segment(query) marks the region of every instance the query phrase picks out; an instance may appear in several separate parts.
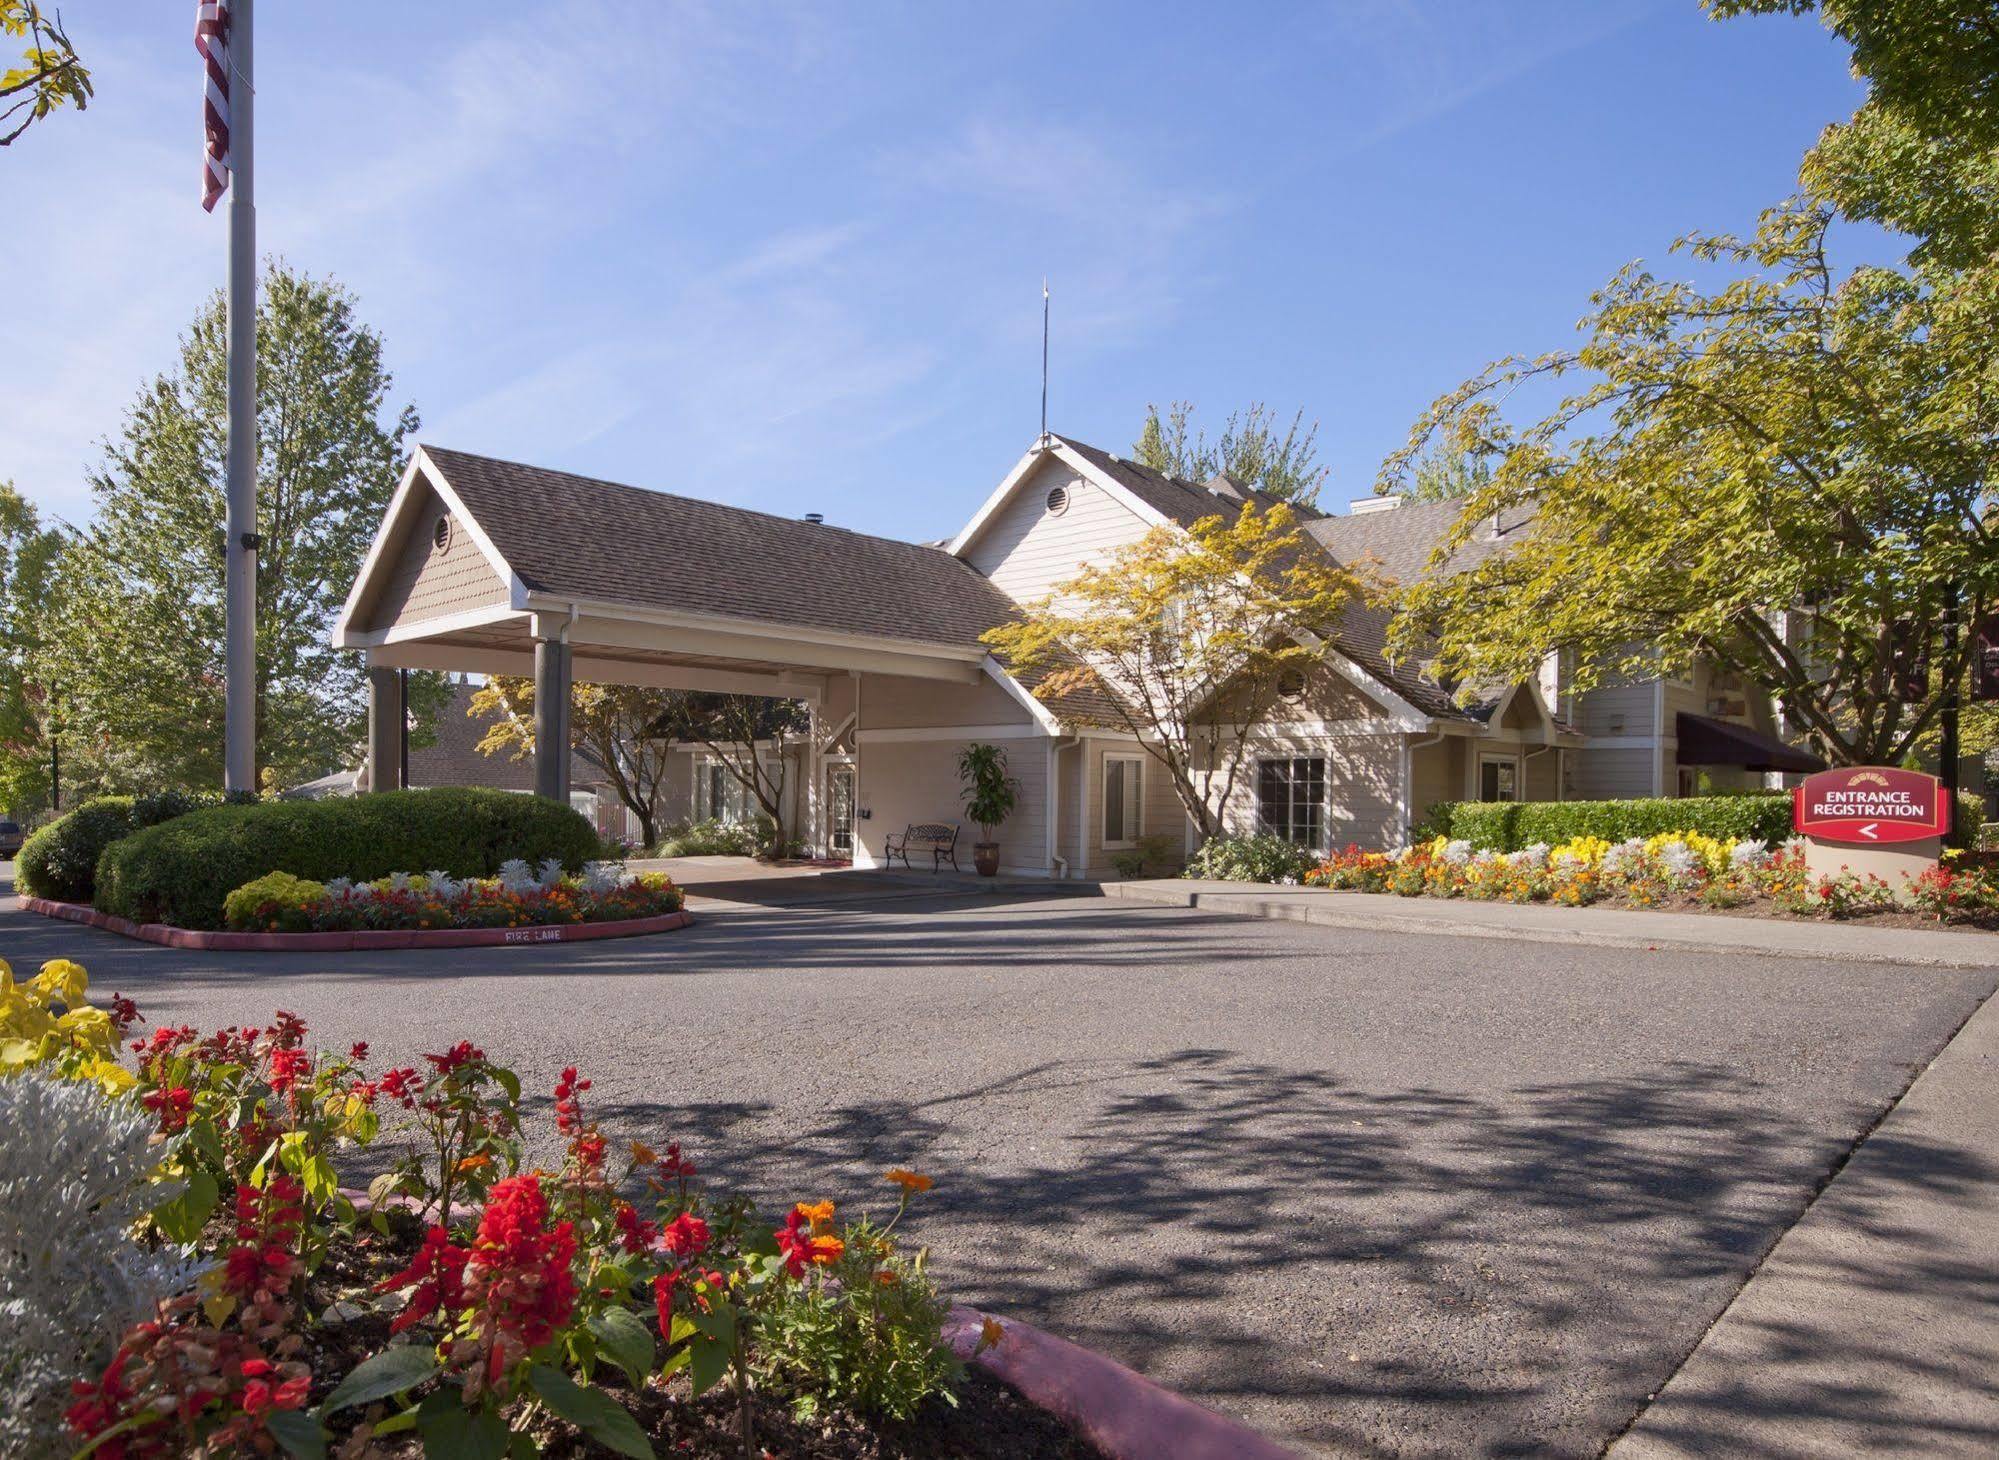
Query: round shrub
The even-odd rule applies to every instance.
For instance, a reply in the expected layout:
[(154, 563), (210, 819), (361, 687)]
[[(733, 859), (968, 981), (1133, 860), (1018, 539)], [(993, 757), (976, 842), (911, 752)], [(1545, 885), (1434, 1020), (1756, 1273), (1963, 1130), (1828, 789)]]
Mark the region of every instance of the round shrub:
[(1268, 883), (1299, 882), (1318, 859), (1307, 849), (1278, 836), (1266, 833), (1249, 836), (1225, 836), (1208, 839), (1189, 862), (1183, 874), (1186, 878)]
[(327, 890), (324, 884), (280, 871), (268, 873), (230, 892), (223, 903), (226, 926), (234, 930), (302, 932), (310, 929), (310, 919), (305, 908), (325, 897)]
[(379, 793), (339, 800), (228, 805), (199, 810), (132, 835), (105, 850), (97, 868), (98, 907), (116, 915), (192, 928), (220, 928), (227, 894), (274, 870), (321, 881), (339, 877), (370, 881), (402, 870), (443, 871), (457, 877), (493, 877), (503, 862), (517, 857), (533, 865), (552, 857), (576, 871), (599, 854), (599, 840), (588, 822), (568, 806), (546, 799), (486, 789), (452, 788)]
[(16, 873), (20, 889), (35, 896), (61, 901), (87, 903), (94, 898), (96, 865), (106, 847), (136, 830), (133, 796), (105, 796), (90, 799), (42, 827), (28, 838), (18, 854)]

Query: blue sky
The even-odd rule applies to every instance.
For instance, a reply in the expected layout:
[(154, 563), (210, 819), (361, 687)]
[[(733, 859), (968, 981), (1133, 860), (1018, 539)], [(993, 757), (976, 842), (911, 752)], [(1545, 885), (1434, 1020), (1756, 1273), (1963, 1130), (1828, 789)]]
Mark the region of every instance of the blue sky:
[[(1739, 229), (1794, 186), (1798, 155), (1859, 99), (1842, 48), (1812, 20), (1706, 21), (1694, 0), (1361, 0), (1312, 6), (578, 3), (265, 4), (258, 15), (260, 245), (353, 288), (429, 441), (913, 539), (952, 533), (1037, 431), (1041, 278), (1055, 291), (1051, 426), (1118, 451), (1130, 446), (1148, 401), (1191, 400), (1209, 425), (1252, 399), (1318, 418), (1331, 504), (1362, 494), (1428, 401), (1499, 354), (1563, 344), (1596, 284), (1690, 228)], [(66, 7), (71, 33), (96, 69), (99, 100), (36, 129), (0, 157), (10, 237), (30, 252), (0, 327), (0, 476), (70, 521), (89, 513), (84, 472), (226, 265), (226, 224), (199, 209), (199, 79), (189, 5), (106, 0)]]

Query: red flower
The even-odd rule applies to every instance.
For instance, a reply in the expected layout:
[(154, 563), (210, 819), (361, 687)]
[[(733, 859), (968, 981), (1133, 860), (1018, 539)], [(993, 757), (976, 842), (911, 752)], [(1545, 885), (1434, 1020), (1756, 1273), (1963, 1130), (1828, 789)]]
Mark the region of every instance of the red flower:
[(519, 1357), (544, 1343), (570, 1318), (576, 1288), (571, 1267), (577, 1247), (571, 1222), (547, 1227), (548, 1203), (537, 1178), (519, 1175), (498, 1182), (489, 1194), (467, 1265), (466, 1296), (469, 1303), (481, 1309), (483, 1335), (490, 1345), (487, 1379), (493, 1383)]
[(411, 1067), (387, 1070), (376, 1083), (381, 1093), (399, 1102), (407, 1109), (414, 1108), (417, 1097), (421, 1092), (422, 1082), (417, 1071)]
[(120, 993), (115, 993), (110, 1002), (109, 1014), (118, 1035), (122, 1036), (129, 1026), (143, 1021), (136, 1003)]
[(155, 1089), (141, 1096), (141, 1105), (157, 1114), (160, 1133), (172, 1133), (186, 1128), (194, 1099), (191, 1090), (185, 1086), (175, 1086), (167, 1089)]
[(660, 1234), (656, 1224), (640, 1217), (635, 1207), (628, 1203), (620, 1202), (615, 1210), (614, 1217), (619, 1234), (620, 1243), (629, 1254), (638, 1255), (648, 1250)]
[(471, 1252), (451, 1243), (448, 1231), (443, 1226), (433, 1226), (427, 1232), (423, 1245), (405, 1269), (380, 1283), (374, 1291), (381, 1292), (415, 1285), (416, 1291), (391, 1326), (391, 1335), (399, 1333), (441, 1309), (451, 1311), (464, 1307), (463, 1271)]
[(705, 1250), (710, 1240), (709, 1228), (704, 1220), (689, 1213), (681, 1213), (664, 1230), (664, 1245), (674, 1256), (684, 1259)]
[[(296, 1015), (281, 1010), (274, 1013), (274, 1021), (269, 1032), (273, 1045), (278, 1048), (293, 1049), (302, 1045), (308, 1031), (305, 1023)], [(255, 1031), (245, 1030), (246, 1036), (253, 1036)]]
[(654, 1278), (652, 1286), (658, 1325), (662, 1341), (670, 1343), (672, 1339), (672, 1303), (675, 1274), (660, 1274)]
[(227, 1289), (246, 1299), (261, 1293), (276, 1294), (288, 1288), (301, 1269), (293, 1249), (304, 1220), (303, 1189), (294, 1178), (282, 1174), (273, 1177), (264, 1191), (248, 1185), (238, 1185), (236, 1201), (238, 1242), (224, 1254), (224, 1276)]
[(562, 1071), (554, 1090), (554, 1104), (557, 1130), (564, 1135), (574, 1135), (584, 1128), (579, 1094), (592, 1088), (592, 1082), (586, 1079), (579, 1079), (577, 1067), (571, 1066)]
[(359, 1041), (352, 1045), (349, 1052), (349, 1058), (356, 1063), (363, 1063), (368, 1059), (369, 1045), (367, 1041)]
[(811, 1219), (798, 1206), (787, 1215), (785, 1227), (774, 1230), (773, 1235), (784, 1258), (787, 1271), (795, 1278), (803, 1278), (809, 1265), (826, 1266), (837, 1260), (844, 1251), (844, 1241), (834, 1236), (813, 1235)]
[(311, 1077), (311, 1057), (302, 1050), (287, 1046), (278, 1046), (271, 1051), (270, 1058), (269, 1084), (275, 1093), (288, 1096), (300, 1079)]
[(422, 1057), (432, 1064), (438, 1074), (449, 1074), (466, 1064), (476, 1061), (484, 1061), (484, 1052), (467, 1041), (460, 1041), (442, 1054), (427, 1054)]

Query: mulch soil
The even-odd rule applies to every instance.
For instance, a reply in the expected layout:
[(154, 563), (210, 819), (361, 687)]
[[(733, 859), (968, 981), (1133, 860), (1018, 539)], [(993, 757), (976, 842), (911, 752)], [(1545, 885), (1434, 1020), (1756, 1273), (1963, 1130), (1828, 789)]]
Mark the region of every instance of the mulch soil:
[[(907, 1424), (824, 1409), (808, 1420), (795, 1419), (782, 1395), (765, 1394), (754, 1412), (758, 1455), (773, 1460), (1102, 1460), (1101, 1453), (1053, 1415), (1034, 1406), (975, 1363), (955, 1395), (956, 1404), (933, 1399)], [(406, 1212), (385, 1213), (387, 1237), (362, 1226), (358, 1239), (339, 1238), (307, 1284), (303, 1306), (314, 1318), (303, 1354), (315, 1375), (311, 1403), (318, 1404), (351, 1368), (388, 1345), (393, 1309), (375, 1307), (369, 1290), (402, 1267), (421, 1242), (422, 1226)], [(614, 1392), (639, 1421), (662, 1460), (742, 1460), (737, 1407), (732, 1394), (719, 1391), (691, 1398), (684, 1377), (634, 1393), (614, 1367), (599, 1367), (594, 1382)], [(535, 1432), (543, 1456), (551, 1460), (576, 1460), (613, 1454), (545, 1413)], [(382, 1453), (413, 1460), (423, 1454), (420, 1440), (401, 1434), (378, 1442)], [(348, 1410), (334, 1420), (335, 1447), (367, 1415)], [(368, 1412), (379, 1419), (391, 1411), (379, 1405)], [(226, 1227), (211, 1234), (226, 1242)]]

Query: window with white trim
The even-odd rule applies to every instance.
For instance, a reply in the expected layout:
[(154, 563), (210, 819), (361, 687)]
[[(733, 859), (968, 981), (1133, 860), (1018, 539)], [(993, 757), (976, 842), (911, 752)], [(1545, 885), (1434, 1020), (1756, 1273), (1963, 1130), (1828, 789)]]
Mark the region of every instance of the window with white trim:
[(712, 820), (735, 825), (750, 820), (748, 791), (718, 756), (704, 755), (696, 758), (694, 786), (694, 814), (696, 820)]
[(1132, 848), (1142, 834), (1142, 805), (1143, 755), (1107, 754), (1104, 758), (1104, 780), (1102, 837), (1104, 848)]
[(1257, 765), (1257, 800), (1258, 830), (1315, 850), (1322, 847), (1324, 839), (1326, 788), (1326, 759), (1320, 756), (1258, 758)]
[(1520, 800), (1520, 764), (1517, 757), (1481, 755), (1479, 765), (1478, 801), (1487, 802), (1514, 802)]

